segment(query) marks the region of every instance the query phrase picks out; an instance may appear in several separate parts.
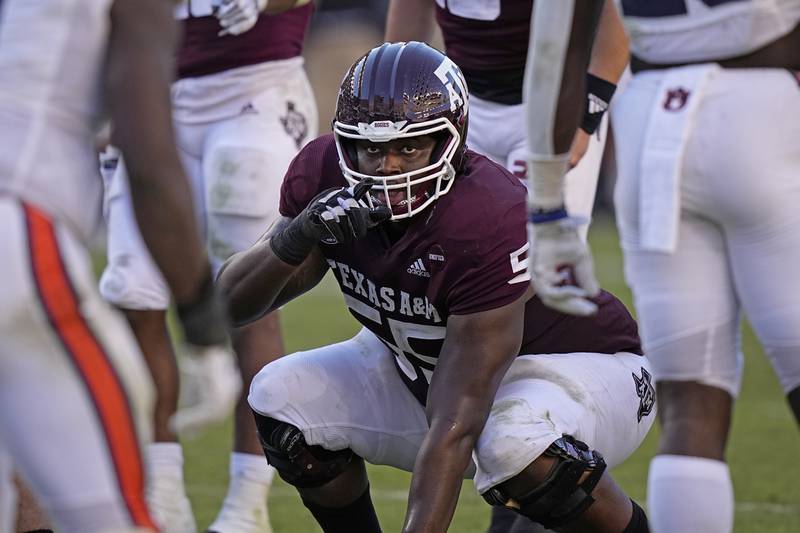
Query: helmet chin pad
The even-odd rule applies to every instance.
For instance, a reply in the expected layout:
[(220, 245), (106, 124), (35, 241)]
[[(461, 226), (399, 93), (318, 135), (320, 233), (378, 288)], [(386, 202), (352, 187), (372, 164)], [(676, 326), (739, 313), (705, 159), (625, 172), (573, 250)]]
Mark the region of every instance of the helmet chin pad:
[(431, 198), (435, 193), (435, 179), (430, 181), (416, 184), (411, 187), (411, 195), (410, 199), (406, 197), (405, 191), (400, 190), (390, 191), (389, 199), (394, 195), (404, 196), (399, 200), (393, 200), (387, 201), (385, 192), (379, 188), (371, 191), (369, 195), (371, 201), (375, 204), (386, 205), (392, 210), (392, 219), (408, 218), (408, 212), (415, 213), (422, 211), (421, 206)]

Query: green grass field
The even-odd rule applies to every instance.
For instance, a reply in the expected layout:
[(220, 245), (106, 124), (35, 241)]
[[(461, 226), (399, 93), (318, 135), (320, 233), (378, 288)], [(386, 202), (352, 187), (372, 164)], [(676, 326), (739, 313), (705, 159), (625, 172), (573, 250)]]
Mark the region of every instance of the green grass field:
[[(800, 449), (800, 435), (769, 364), (748, 329), (744, 336), (746, 363), (743, 390), (737, 404), (728, 454), (735, 486), (737, 533), (781, 533), (800, 532), (800, 471), (795, 455)], [(337, 288), (329, 277), (325, 282), (309, 294), (287, 306), (282, 314), (286, 345), (289, 352), (325, 344), (347, 338), (359, 328), (345, 308)], [(206, 527), (214, 517), (226, 489), (228, 456), (232, 426), (228, 423), (212, 429), (196, 439), (186, 442), (186, 481), (200, 529)], [(383, 528), (387, 532), (400, 531), (404, 515), (409, 474), (385, 467), (370, 468), (372, 493)], [(618, 295), (630, 306), (630, 294), (622, 278), (622, 261), (612, 220), (602, 218), (596, 221), (590, 233), (597, 273), (604, 287)], [(320, 531), (292, 488), (277, 479), (268, 502), (275, 533), (303, 533)], [(639, 503), (644, 503), (647, 465), (655, 450), (657, 432), (655, 428), (640, 449), (612, 473), (618, 481)], [(483, 533), (488, 523), (489, 508), (475, 493), (470, 481), (464, 483), (455, 519), (450, 530), (459, 533)]]

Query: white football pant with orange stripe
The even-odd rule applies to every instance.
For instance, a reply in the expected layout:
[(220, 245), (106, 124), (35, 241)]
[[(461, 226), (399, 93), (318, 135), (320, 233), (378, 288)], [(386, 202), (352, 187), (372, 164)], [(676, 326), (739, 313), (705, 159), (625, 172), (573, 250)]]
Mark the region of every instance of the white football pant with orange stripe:
[(0, 195), (0, 253), (5, 271), (0, 290), (3, 312), (0, 316), (0, 454), (8, 451), (15, 465), (61, 532), (69, 533), (155, 531), (144, 498), (144, 470), (140, 453), (142, 441), (149, 438), (153, 394), (151, 380), (135, 341), (124, 320), (99, 297), (87, 250), (65, 225), (53, 221), (44, 212), (9, 195)]

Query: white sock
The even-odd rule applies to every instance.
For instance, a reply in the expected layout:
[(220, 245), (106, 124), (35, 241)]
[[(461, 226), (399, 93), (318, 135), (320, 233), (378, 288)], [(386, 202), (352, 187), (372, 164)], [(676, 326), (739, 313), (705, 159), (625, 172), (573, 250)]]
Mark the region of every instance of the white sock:
[(705, 458), (675, 455), (657, 455), (650, 463), (648, 479), (648, 516), (653, 533), (730, 533), (733, 528), (734, 506), (734, 494), (728, 466), (725, 462)]
[(241, 478), (269, 487), (271, 484), (275, 473), (275, 469), (267, 463), (265, 456), (247, 453), (236, 452), (232, 452), (229, 465), (231, 481)]
[(226, 496), (222, 506), (214, 522), (209, 526), (208, 531), (216, 533), (272, 533), (269, 523), (267, 504), (269, 490), (275, 471), (267, 462), (264, 455), (232, 452), (230, 459), (230, 479)]
[(181, 444), (172, 442), (156, 442), (148, 445), (146, 452), (148, 473), (160, 477), (169, 477), (183, 482), (183, 464), (184, 462)]
[(274, 468), (269, 465), (263, 455), (236, 452), (232, 452), (230, 459), (230, 480), (225, 500), (226, 504), (230, 503), (235, 506), (244, 505), (265, 505), (275, 472)]

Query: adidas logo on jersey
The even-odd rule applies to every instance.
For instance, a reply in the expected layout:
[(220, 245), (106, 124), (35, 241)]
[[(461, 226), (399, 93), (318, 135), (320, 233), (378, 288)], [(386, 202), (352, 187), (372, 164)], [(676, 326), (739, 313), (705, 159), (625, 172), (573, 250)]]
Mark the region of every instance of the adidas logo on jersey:
[(411, 274), (423, 277), (429, 278), (431, 273), (427, 271), (423, 263), (421, 258), (418, 258), (412, 265), (408, 267), (407, 272)]

